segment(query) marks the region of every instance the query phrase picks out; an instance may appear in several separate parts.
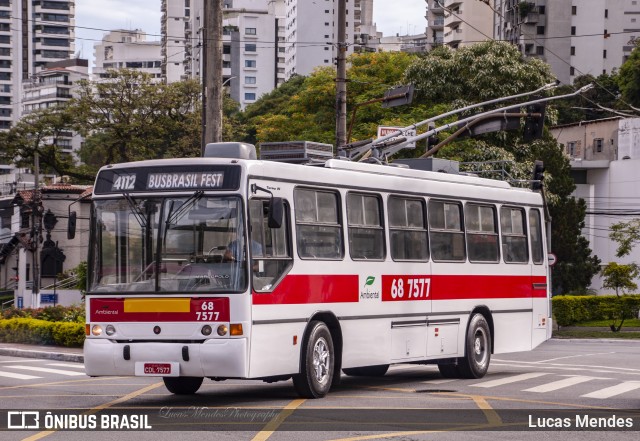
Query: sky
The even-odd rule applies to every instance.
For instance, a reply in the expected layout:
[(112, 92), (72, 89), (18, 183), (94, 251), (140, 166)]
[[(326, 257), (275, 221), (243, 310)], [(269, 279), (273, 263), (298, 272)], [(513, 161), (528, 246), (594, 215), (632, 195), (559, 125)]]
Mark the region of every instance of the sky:
[[(147, 33), (149, 40), (160, 40), (160, 0), (76, 0), (76, 52), (83, 58), (93, 59), (93, 45), (101, 40), (105, 33), (114, 29), (141, 29)], [(423, 33), (426, 26), (426, 0), (374, 0), (374, 21), (379, 32), (383, 32), (385, 36)]]

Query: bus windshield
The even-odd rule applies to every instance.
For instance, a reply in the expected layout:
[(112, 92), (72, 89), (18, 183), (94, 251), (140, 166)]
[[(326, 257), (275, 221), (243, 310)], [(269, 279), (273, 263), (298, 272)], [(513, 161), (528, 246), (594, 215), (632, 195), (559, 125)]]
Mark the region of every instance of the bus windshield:
[(94, 201), (93, 234), (91, 257), (92, 267), (89, 290), (93, 292), (158, 292), (179, 293), (199, 291), (220, 292), (243, 292), (246, 288), (247, 258), (241, 200), (237, 197), (204, 197), (201, 191), (190, 196), (158, 198), (134, 198), (125, 193), (124, 198)]

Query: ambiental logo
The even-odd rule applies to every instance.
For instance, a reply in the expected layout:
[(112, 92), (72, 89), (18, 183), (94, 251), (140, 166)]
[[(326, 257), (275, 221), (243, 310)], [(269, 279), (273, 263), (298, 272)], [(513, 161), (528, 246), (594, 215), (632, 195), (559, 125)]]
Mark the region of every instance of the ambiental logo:
[(380, 291), (379, 287), (374, 286), (376, 279), (374, 276), (367, 276), (363, 287), (360, 292), (360, 299), (380, 299)]

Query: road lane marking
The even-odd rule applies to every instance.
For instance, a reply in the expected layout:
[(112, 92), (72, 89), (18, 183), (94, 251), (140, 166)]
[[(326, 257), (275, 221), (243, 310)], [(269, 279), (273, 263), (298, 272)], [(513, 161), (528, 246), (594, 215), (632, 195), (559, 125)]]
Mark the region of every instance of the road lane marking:
[(557, 390), (590, 381), (596, 378), (593, 377), (580, 376), (574, 376), (560, 380), (554, 381), (549, 383), (534, 387), (523, 390), (525, 392), (545, 393)]
[(429, 380), (421, 382), (424, 384), (443, 384), (453, 382), (458, 380), (454, 379), (438, 379), (436, 380)]
[(0, 372), (0, 377), (4, 377), (23, 380), (39, 379), (42, 378), (42, 377), (23, 374), (7, 372)]
[(618, 371), (622, 373), (640, 373), (640, 369), (616, 367), (614, 366), (589, 365), (581, 364), (572, 364), (550, 363), (544, 366), (538, 362), (516, 361), (491, 358), (492, 365), (502, 363), (507, 366), (512, 365), (516, 366), (523, 365), (527, 365), (531, 368), (535, 367), (540, 368), (551, 366), (556, 367), (573, 368), (596, 369), (604, 369), (610, 371)]
[(624, 382), (617, 385), (606, 388), (587, 394), (581, 396), (581, 397), (588, 398), (605, 399), (627, 392), (638, 389), (640, 389), (640, 382), (636, 381), (627, 381), (629, 382)]
[(287, 404), (280, 413), (270, 420), (259, 433), (255, 435), (252, 439), (252, 441), (266, 441), (278, 428), (286, 419), (289, 416), (301, 405), (307, 400), (305, 399), (296, 399)]
[(478, 387), (489, 388), (494, 387), (526, 380), (548, 375), (548, 373), (541, 373), (527, 373), (488, 381), (470, 385), (474, 387)]
[(47, 363), (47, 367), (48, 366), (65, 367), (77, 369), (84, 369), (84, 364), (80, 363)]
[(83, 372), (79, 372), (47, 368), (42, 367), (26, 366), (9, 366), (13, 369), (19, 369), (40, 372), (58, 374), (68, 376), (84, 376), (87, 375)]
[(502, 425), (502, 420), (498, 414), (490, 405), (485, 398), (481, 396), (471, 395), (470, 397), (474, 402), (478, 408), (482, 410), (484, 414), (487, 419), (488, 424), (492, 426), (497, 426)]
[(600, 355), (608, 355), (616, 353), (614, 352), (607, 352), (603, 353), (583, 354), (581, 354), (574, 355), (559, 357), (553, 358), (551, 359), (535, 361), (530, 363), (544, 363), (552, 361), (555, 361), (563, 359), (573, 358), (580, 357), (584, 357)]

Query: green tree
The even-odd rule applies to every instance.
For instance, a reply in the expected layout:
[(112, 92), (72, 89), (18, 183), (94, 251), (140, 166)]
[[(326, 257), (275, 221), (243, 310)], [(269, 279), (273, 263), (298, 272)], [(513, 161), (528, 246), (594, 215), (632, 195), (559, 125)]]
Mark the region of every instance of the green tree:
[[(578, 88), (580, 88), (589, 84), (593, 84), (594, 88), (578, 96), (562, 100), (555, 101), (553, 105), (558, 114), (558, 124), (566, 124), (603, 118), (611, 116), (615, 116), (615, 114), (602, 108), (602, 107), (619, 111), (629, 110), (627, 106), (622, 105), (619, 101), (620, 90), (618, 86), (618, 76), (616, 72), (609, 74), (602, 74), (596, 78), (591, 75), (585, 75), (576, 77), (572, 85), (568, 85), (562, 86), (556, 89), (556, 94), (560, 95), (569, 93)], [(596, 104), (603, 106), (599, 107)]]
[(622, 65), (620, 68), (618, 76), (618, 83), (623, 99), (628, 103), (640, 107), (640, 44), (636, 44), (636, 46), (632, 51), (628, 58)]

